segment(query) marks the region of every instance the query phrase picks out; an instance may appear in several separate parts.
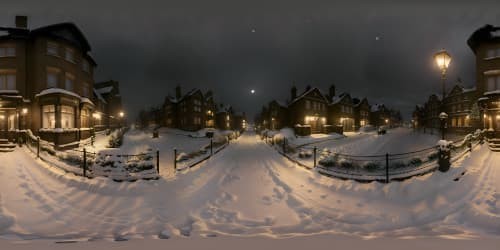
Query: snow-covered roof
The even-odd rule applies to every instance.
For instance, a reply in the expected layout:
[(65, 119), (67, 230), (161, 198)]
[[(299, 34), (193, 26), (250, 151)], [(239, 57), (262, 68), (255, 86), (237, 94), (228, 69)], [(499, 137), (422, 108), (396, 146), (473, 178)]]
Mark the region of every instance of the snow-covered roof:
[(77, 94), (75, 93), (64, 89), (56, 88), (48, 88), (35, 95), (35, 97), (38, 97), (46, 95), (60, 93), (60, 94), (64, 94), (72, 96), (79, 98), (82, 98)]
[(94, 105), (94, 104), (90, 99), (85, 97), (81, 97), (81, 102), (84, 103), (88, 103), (92, 105)]
[(500, 94), (500, 90), (494, 90), (496, 91), (492, 91), (484, 92), (484, 96), (485, 95)]
[(20, 92), (17, 90), (0, 90), (0, 94), (17, 94)]
[(332, 101), (331, 101), (330, 105), (333, 105), (339, 103), (344, 98), (348, 96), (351, 96), (346, 92), (341, 93), (340, 95), (332, 97)]
[(386, 105), (382, 104), (373, 104), (371, 107), (371, 112), (375, 112), (381, 110), (379, 109), (383, 107)]
[(301, 99), (308, 94), (316, 90), (318, 91), (324, 100), (328, 103), (328, 101), (327, 99), (323, 94), (319, 88), (315, 87), (314, 87), (310, 89), (305, 91), (305, 92), (300, 95), (290, 102), (288, 105), (290, 105)]
[(93, 90), (93, 91), (97, 98), (102, 102), (106, 104), (107, 103), (100, 93), (96, 91), (98, 90), (94, 89)]
[(109, 86), (101, 88), (96, 88), (96, 91), (100, 93), (101, 94), (105, 94), (109, 93), (113, 90), (113, 86)]
[(477, 90), (477, 88), (475, 87), (471, 87), (473, 88), (465, 88), (464, 87), (463, 92), (472, 92)]

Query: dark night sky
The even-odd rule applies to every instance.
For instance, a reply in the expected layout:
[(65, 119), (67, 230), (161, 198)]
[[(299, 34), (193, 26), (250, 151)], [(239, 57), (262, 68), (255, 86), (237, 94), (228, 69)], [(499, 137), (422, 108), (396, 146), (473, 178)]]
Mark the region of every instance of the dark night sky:
[[(267, 102), (273, 99), (285, 101), (290, 95), (290, 88), (294, 82), (301, 92), (308, 84), (327, 90), (330, 84), (336, 84), (338, 92), (348, 91), (355, 97), (367, 96), (371, 104), (382, 102), (402, 110), (407, 119), (415, 104), (422, 104), (430, 93), (440, 93), (440, 75), (432, 60), (433, 53), (445, 47), (453, 57), (448, 78), (454, 81), (460, 76), (467, 87), (474, 85), (474, 57), (465, 41), (474, 30), (486, 24), (500, 25), (500, 3), (474, 1), (470, 4), (441, 4), (382, 1), (357, 1), (348, 5), (331, 1), (205, 1), (201, 0), (165, 1), (142, 0), (133, 2), (119, 1), (38, 1), (0, 0), (0, 26), (14, 25), (14, 15), (28, 15), (30, 29), (67, 20), (76, 23), (84, 33), (92, 46), (92, 54), (99, 65), (94, 79), (98, 81), (111, 78), (120, 81), (126, 112), (132, 117), (142, 108), (160, 104), (167, 93), (173, 93), (174, 85), (181, 84), (184, 92), (193, 87), (214, 90), (217, 100), (253, 115)], [(256, 95), (250, 95), (250, 89), (256, 89)]]

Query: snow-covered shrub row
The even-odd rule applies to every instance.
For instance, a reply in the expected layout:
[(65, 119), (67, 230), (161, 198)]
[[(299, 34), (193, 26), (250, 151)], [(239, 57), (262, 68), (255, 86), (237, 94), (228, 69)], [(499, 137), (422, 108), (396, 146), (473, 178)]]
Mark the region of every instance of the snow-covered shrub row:
[(97, 154), (95, 161), (91, 164), (89, 168), (91, 176), (102, 176), (111, 178), (118, 181), (144, 179), (149, 179), (158, 178), (158, 173), (157, 173), (152, 152), (150, 151), (147, 153), (135, 155), (120, 155), (119, 152), (104, 150)]

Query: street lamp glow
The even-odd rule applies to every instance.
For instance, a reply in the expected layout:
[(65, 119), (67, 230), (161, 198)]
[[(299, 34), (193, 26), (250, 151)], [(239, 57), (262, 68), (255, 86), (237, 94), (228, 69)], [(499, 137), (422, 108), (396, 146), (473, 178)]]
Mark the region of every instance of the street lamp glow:
[(441, 70), (441, 71), (446, 72), (447, 69), (451, 61), (451, 57), (444, 49), (435, 54), (434, 58), (437, 65)]
[(28, 109), (27, 108), (23, 108), (22, 111), (23, 116), (24, 115), (28, 113)]
[(119, 112), (119, 115), (122, 119), (124, 116), (124, 112), (122, 111), (123, 112)]

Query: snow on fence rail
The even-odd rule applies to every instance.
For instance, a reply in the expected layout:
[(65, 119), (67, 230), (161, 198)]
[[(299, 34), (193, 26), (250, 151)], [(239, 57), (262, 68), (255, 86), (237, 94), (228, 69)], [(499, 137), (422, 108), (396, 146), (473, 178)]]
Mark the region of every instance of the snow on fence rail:
[[(281, 154), (297, 164), (310, 169), (317, 168), (319, 173), (329, 176), (345, 179), (351, 179), (359, 181), (376, 181), (389, 182), (392, 180), (402, 180), (434, 171), (438, 168), (438, 159), (440, 155), (439, 146), (434, 146), (414, 151), (394, 154), (389, 153), (376, 155), (352, 155), (339, 152), (335, 152), (327, 148), (320, 149), (312, 144), (295, 145), (284, 138), (277, 138), (264, 136), (262, 139), (264, 140)], [(478, 130), (473, 134), (468, 134), (462, 139), (451, 142), (450, 155), (451, 153), (450, 161), (453, 162), (457, 160), (467, 153), (472, 151), (472, 148), (482, 142), (484, 137), (484, 131)]]
[(159, 151), (154, 152), (151, 150), (147, 152), (133, 155), (120, 153), (117, 149), (109, 149), (98, 152), (91, 152), (86, 150), (70, 149), (63, 151), (55, 150), (53, 144), (36, 137), (29, 131), (26, 134), (26, 142), (27, 148), (39, 158), (52, 166), (74, 174), (90, 178), (100, 176), (107, 177), (117, 181), (134, 181), (140, 179), (150, 180), (159, 178)]

